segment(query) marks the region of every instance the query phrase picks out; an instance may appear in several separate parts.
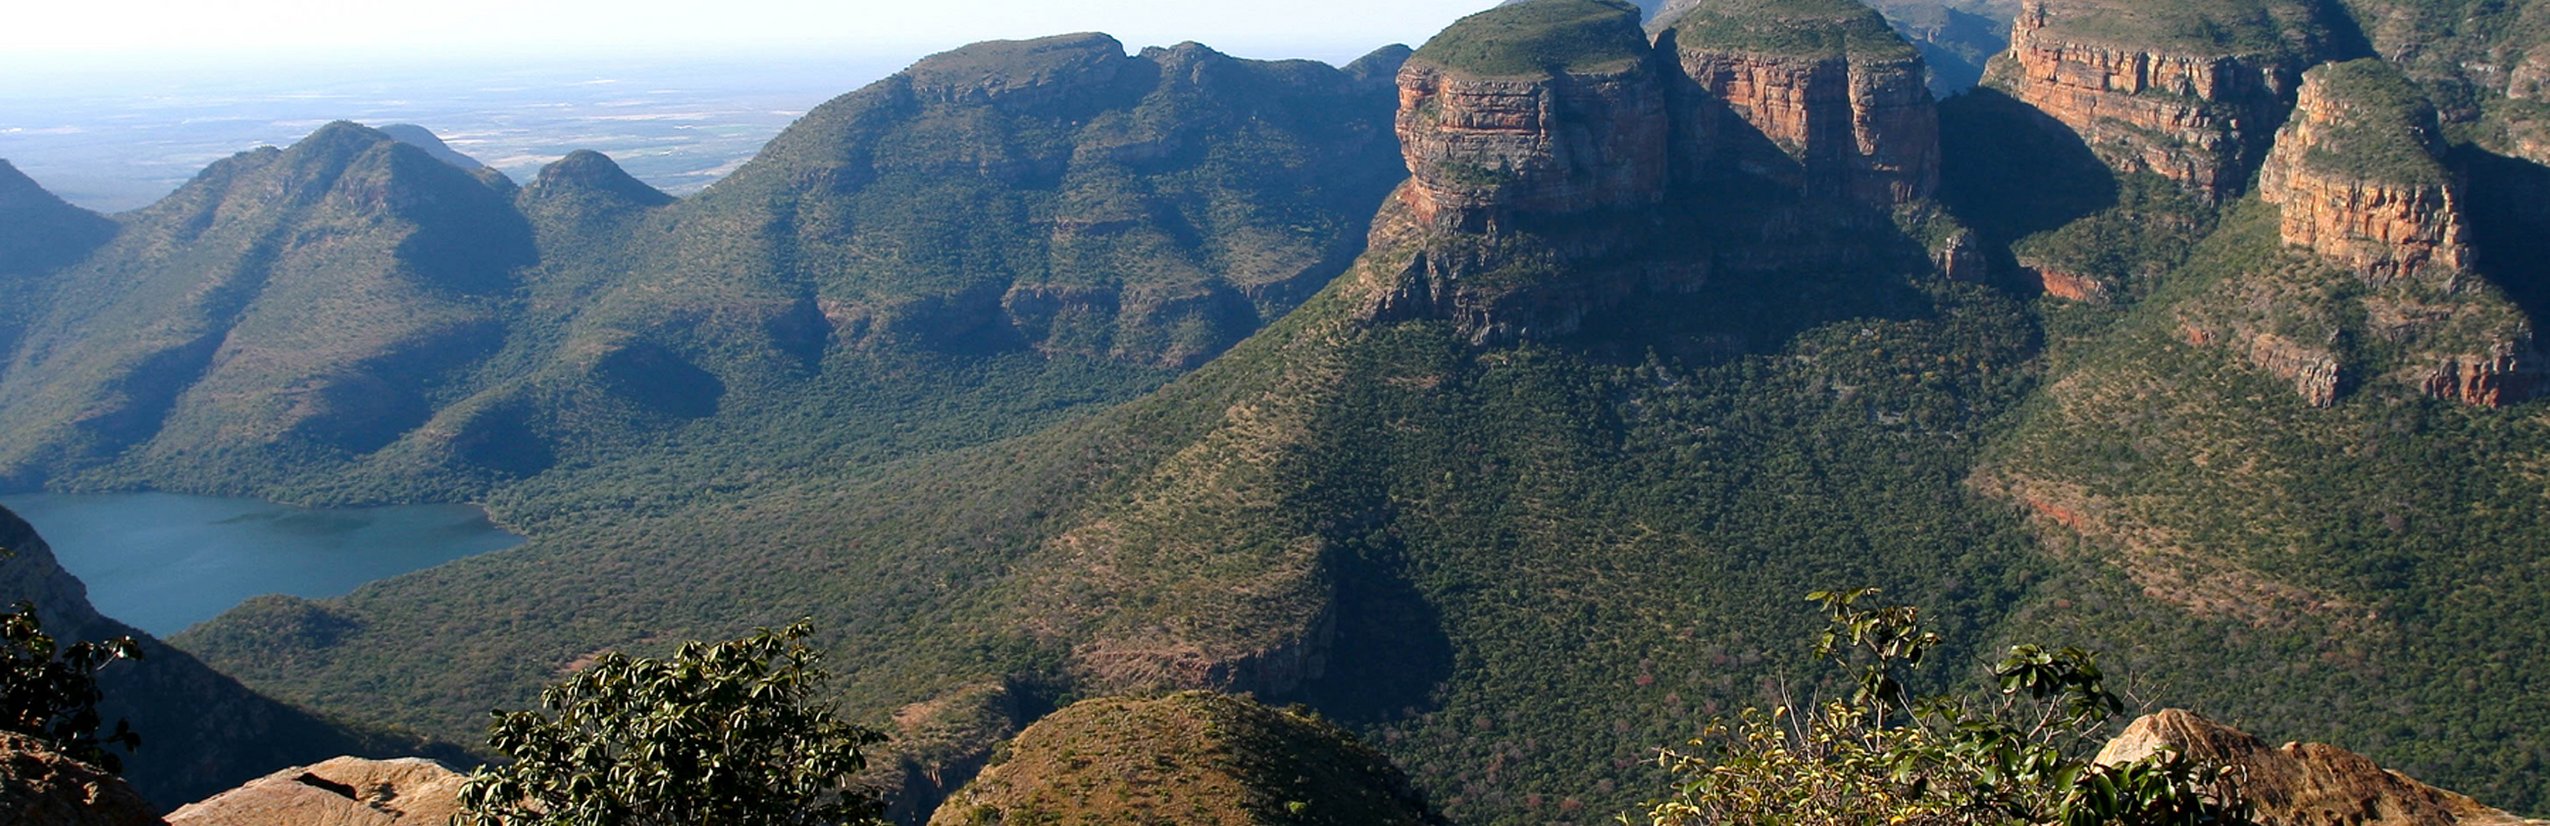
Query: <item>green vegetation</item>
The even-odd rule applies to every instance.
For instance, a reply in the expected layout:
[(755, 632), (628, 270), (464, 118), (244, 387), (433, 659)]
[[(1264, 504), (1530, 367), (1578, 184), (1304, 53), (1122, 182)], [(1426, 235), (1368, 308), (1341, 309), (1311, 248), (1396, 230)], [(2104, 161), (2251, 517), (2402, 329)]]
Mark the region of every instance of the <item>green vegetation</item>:
[[(101, 736), (104, 720), (96, 706), (105, 698), (96, 674), (116, 661), (141, 658), (140, 646), (130, 637), (61, 643), (43, 629), (33, 603), (21, 602), (0, 614), (0, 729), (37, 738), (63, 754), (118, 774), (123, 770), (122, 758), (105, 747), (115, 744), (130, 753), (142, 742), (127, 720), (118, 719), (113, 728)], [(0, 547), (0, 564), (15, 555)]]
[(499, 712), (488, 742), (507, 762), (474, 772), (460, 792), (464, 810), (456, 821), (473, 826), (616, 826), (620, 824), (737, 824), (741, 826), (842, 826), (877, 823), (884, 806), (873, 792), (851, 786), (868, 761), (864, 750), (884, 740), (883, 734), (840, 721), (817, 693), (825, 677), (817, 653), (803, 643), (811, 628), (803, 624), (716, 644), (690, 643), (666, 659), (634, 658), (612, 651), (597, 658), (589, 667), (542, 692), (543, 711)]
[(2440, 129), (2432, 105), (2398, 68), (2383, 59), (2369, 58), (2315, 68), (2306, 75), (2306, 81), (2320, 84), (2324, 101), (2341, 111), (2327, 122), (2303, 161), (2314, 170), (2364, 181), (2412, 186), (2441, 186), (2451, 178), (2438, 157), (2441, 147)]
[[(2280, 244), (2273, 210), (2250, 204), (2234, 208), (2186, 262), (2103, 336), (2072, 348), (2012, 431), (2000, 438), (1978, 476), (1984, 486), (2076, 527), (2045, 526), (2049, 551), (2086, 563), (2057, 579), (2060, 601), (2030, 606), (2018, 621), (2110, 650), (2178, 703), (2374, 755), (2387, 766), (2518, 811), (2540, 805), (2539, 776), (2517, 768), (2544, 759), (2541, 710), (2513, 701), (2521, 682), (2488, 676), (2537, 669), (2545, 639), (2528, 625), (2504, 625), (2498, 618), (2549, 609), (2533, 591), (2512, 585), (2539, 563), (2531, 549), (2547, 540), (2530, 504), (2550, 490), (2525, 457), (2550, 447), (2550, 430), (2528, 407), (2499, 412), (2426, 399), (2398, 376), (2434, 362), (2419, 353), (2467, 347), (2455, 325), (2403, 334), (2369, 327), (2370, 314), (2385, 307), (2426, 306), (2457, 325), (2512, 311), (2485, 294), (2419, 297), (2405, 285), (2368, 294), (2359, 278)], [(2258, 331), (2330, 347), (2349, 388), (2333, 408), (2313, 409), (2284, 381), (2259, 368), (2235, 343)], [(2187, 329), (2231, 330), (2210, 347), (2190, 344)], [(2297, 679), (2316, 686), (2306, 694), (2279, 689)]]
[(2150, 48), (2190, 56), (2319, 55), (2336, 30), (2352, 24), (2305, 0), (2066, 0), (2049, 8), (2048, 31), (2058, 37), (2132, 48)]
[(1700, 755), (1666, 751), (1659, 760), (1678, 778), (1672, 797), (1649, 806), (1646, 820), (1655, 826), (1718, 824), (2183, 824), (2252, 823), (2233, 774), (2165, 752), (2124, 764), (2101, 765), (2090, 758), (2111, 734), (2111, 719), (2125, 708), (2091, 655), (2078, 649), (2014, 645), (1990, 672), (1996, 694), (1914, 697), (1904, 682), (1942, 640), (1923, 628), (1913, 606), (1862, 607), (1879, 589), (1810, 593), (1825, 609), (1829, 622), (1815, 653), (1856, 676), (1847, 698), (1746, 709), (1740, 723), (1714, 722), (1699, 741)]
[(1244, 698), (1206, 692), (1183, 692), (1161, 696), (1100, 698), (1077, 703), (1046, 717), (1001, 747), (982, 775), (938, 810), (933, 826), (1031, 823), (1080, 826), (1132, 823), (1231, 824), (1297, 823), (1342, 826), (1418, 826), (1442, 823), (1387, 758), (1358, 742), (1350, 732), (1303, 710), (1276, 710)]
[(1856, 0), (1741, 0), (1694, 4), (1666, 24), (1681, 49), (1810, 57), (1843, 57), (1851, 61), (1909, 61), (1919, 56), (1913, 46), (1890, 27), (1884, 17)]
[(1493, 77), (1613, 73), (1632, 69), (1650, 59), (1652, 49), (1640, 26), (1640, 9), (1621, 0), (1529, 0), (1500, 6), (1462, 18), (1427, 42), (1410, 60), (1468, 74)]

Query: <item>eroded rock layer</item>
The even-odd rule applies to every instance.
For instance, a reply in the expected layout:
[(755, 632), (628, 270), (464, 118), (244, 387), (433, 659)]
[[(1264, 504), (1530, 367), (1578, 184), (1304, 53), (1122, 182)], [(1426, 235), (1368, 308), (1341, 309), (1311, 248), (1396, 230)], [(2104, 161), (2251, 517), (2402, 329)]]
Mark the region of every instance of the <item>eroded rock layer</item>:
[(1685, 107), (1694, 128), (1693, 148), (1703, 154), (1697, 171), (1708, 172), (1711, 165), (1731, 165), (1743, 172), (1787, 183), (1810, 195), (1844, 197), (1885, 208), (1931, 197), (1938, 187), (1940, 155), (1937, 113), (1924, 82), (1927, 73), (1919, 53), (1894, 33), (1874, 10), (1848, 0), (1744, 0), (1690, 5), (1660, 34), (1659, 45), (1670, 47), (1690, 84)]
[[(2261, 9), (2256, 16), (2239, 16), (2240, 8), (2176, 13), (2180, 21), (2157, 5), (2106, 0), (2028, 0), (2015, 24), (2004, 82), (2012, 94), (2074, 130), (2101, 158), (2122, 170), (2148, 170), (2180, 182), (2206, 197), (2225, 199), (2239, 192), (2283, 113), (2309, 56), (2295, 54), (2278, 30), (2242, 31), (2242, 25), (2276, 17)], [(2187, 31), (2219, 33), (2213, 38), (2189, 37)]]
[(2439, 278), (2470, 268), (2460, 185), (2436, 158), (2439, 127), (2432, 109), (2403, 75), (2382, 60), (2364, 60), (2318, 67), (2305, 75), (2294, 114), (2281, 131), (2261, 173), (2259, 195), (2282, 210), (2281, 234), (2287, 244), (2312, 249), (2378, 285), (2399, 278)]
[[(1587, 0), (1548, 0), (1505, 7), (1462, 20), (1410, 60), (1399, 76), (1400, 98), (1397, 131), (1413, 182), (1402, 194), (1422, 220), (1477, 230), (1504, 223), (1516, 214), (1561, 215), (1653, 204), (1662, 196), (1666, 179), (1667, 124), (1664, 77), (1646, 47), (1635, 9)], [(1535, 25), (1605, 42), (1615, 48), (1597, 54), (1539, 53), (1546, 46), (1527, 36), (1508, 37), (1503, 30), (1513, 28), (1528, 34)]]

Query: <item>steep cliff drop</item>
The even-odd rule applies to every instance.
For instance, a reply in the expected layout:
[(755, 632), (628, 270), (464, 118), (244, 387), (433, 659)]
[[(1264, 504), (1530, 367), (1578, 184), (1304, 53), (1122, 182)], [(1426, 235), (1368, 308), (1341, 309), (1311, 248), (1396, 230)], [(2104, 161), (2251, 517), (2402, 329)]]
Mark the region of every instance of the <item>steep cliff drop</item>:
[(1989, 81), (2077, 132), (2101, 158), (2122, 171), (2150, 171), (2175, 180), (2206, 197), (2224, 202), (2241, 192), (2294, 98), (2300, 73), (2326, 53), (2314, 8), (2279, 0), (2203, 3), (2169, 0), (2027, 0), (2014, 25), (2011, 50)]
[(1881, 209), (1933, 197), (1940, 181), (1937, 111), (1924, 84), (1924, 60), (1877, 12), (1850, 0), (1742, 0), (1683, 4), (1667, 9), (1657, 44), (1674, 56), (1687, 83), (1679, 97), (1697, 137), (1684, 143), (1707, 154), (1698, 171), (1724, 167), (1781, 182), (1811, 196), (1846, 198)]
[[(2404, 75), (2388, 63), (2371, 59), (2320, 66), (2305, 75), (2294, 116), (2281, 131), (2260, 175), (2260, 199), (2279, 207), (2278, 235), (2285, 245), (2308, 250), (2360, 279), (2365, 295), (2358, 300), (2371, 335), (2407, 351), (2399, 379), (2434, 397), (2493, 407), (2521, 401), (2539, 392), (2541, 357), (2535, 346), (2529, 320), (2498, 291), (2473, 274), (2460, 177), (2440, 160), (2441, 138), (2434, 109)], [(2315, 394), (2314, 402), (2325, 406), (2334, 394)]]

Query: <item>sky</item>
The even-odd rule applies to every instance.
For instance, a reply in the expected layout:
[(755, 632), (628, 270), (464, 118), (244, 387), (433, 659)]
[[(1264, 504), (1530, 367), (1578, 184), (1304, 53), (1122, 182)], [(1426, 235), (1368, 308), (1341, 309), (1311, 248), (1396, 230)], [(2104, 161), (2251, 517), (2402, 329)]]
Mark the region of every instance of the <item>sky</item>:
[(441, 0), (419, 3), (365, 2), (361, 0), (80, 0), (10, 3), (0, 24), (0, 69), (175, 71), (257, 64), (416, 63), (665, 53), (686, 56), (844, 51), (924, 54), (970, 42), (1092, 30), (1108, 32), (1135, 48), (1194, 40), (1243, 56), (1347, 59), (1366, 49), (1395, 42), (1418, 44), (1457, 17), (1490, 5), (1492, 0), (1284, 0), (1252, 3), (1223, 0), (779, 0)]

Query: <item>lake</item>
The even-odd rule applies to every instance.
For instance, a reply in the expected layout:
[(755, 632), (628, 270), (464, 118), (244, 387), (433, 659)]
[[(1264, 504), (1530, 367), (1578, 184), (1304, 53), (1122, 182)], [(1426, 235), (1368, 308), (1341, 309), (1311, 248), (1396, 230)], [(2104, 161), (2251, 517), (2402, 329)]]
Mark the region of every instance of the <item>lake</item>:
[(278, 593), (311, 598), (339, 597), (368, 582), (518, 545), (525, 540), (492, 524), (478, 508), (462, 505), (308, 509), (253, 500), (154, 493), (124, 494), (40, 494), (0, 497), (0, 502), (33, 525), (52, 548), (63, 566), (86, 584), (91, 601), (100, 612), (163, 638), (221, 613), (249, 597)]

